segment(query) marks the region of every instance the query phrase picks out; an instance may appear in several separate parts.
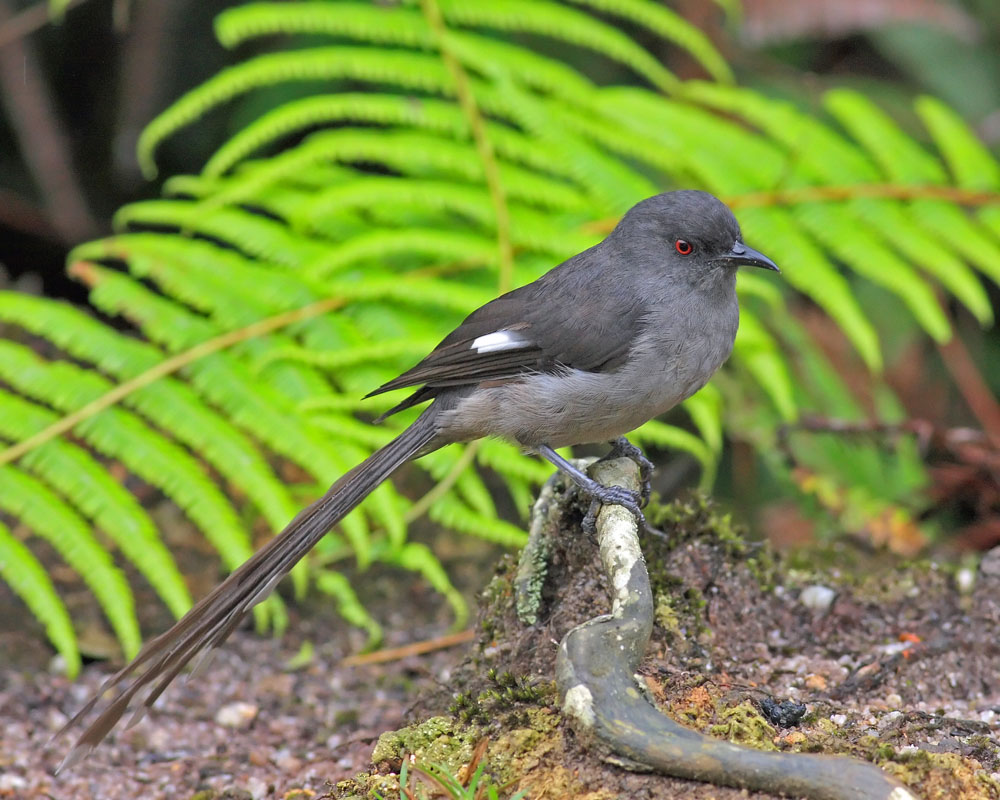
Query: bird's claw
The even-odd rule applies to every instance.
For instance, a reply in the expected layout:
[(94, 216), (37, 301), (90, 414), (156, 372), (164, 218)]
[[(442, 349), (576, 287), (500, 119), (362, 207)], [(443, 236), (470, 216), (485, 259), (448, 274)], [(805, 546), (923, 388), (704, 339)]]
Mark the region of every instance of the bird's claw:
[(640, 506), (644, 507), (648, 504), (651, 493), (651, 477), (655, 465), (647, 458), (639, 447), (631, 443), (626, 437), (622, 436), (611, 442), (612, 449), (601, 461), (624, 457), (633, 461), (639, 467), (641, 489), (640, 496)]
[(635, 519), (638, 526), (650, 534), (665, 539), (666, 534), (652, 526), (646, 519), (641, 509), (640, 502), (643, 494), (618, 486), (601, 486), (591, 494), (592, 500), (587, 512), (582, 521), (582, 528), (589, 537), (596, 538), (596, 521), (598, 512), (603, 505), (618, 505), (629, 511)]

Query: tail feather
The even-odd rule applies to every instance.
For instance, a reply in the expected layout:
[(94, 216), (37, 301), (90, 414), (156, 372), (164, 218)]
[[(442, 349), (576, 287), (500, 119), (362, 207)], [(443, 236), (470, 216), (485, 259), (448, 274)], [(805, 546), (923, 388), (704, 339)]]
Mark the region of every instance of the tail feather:
[(282, 532), (258, 551), (196, 605), (170, 629), (148, 642), (131, 662), (104, 682), (100, 689), (56, 735), (62, 735), (89, 714), (108, 690), (118, 687), (145, 664), (146, 670), (122, 690), (80, 736), (57, 770), (69, 768), (85, 758), (111, 731), (137, 696), (143, 696), (136, 714), (139, 718), (193, 658), (224, 641), (253, 606), (264, 599), (301, 558), (307, 554), (330, 528), (338, 522), (404, 463), (425, 452), (437, 432), (437, 408), (432, 404), (414, 423), (395, 439), (335, 482), (324, 496), (298, 514)]

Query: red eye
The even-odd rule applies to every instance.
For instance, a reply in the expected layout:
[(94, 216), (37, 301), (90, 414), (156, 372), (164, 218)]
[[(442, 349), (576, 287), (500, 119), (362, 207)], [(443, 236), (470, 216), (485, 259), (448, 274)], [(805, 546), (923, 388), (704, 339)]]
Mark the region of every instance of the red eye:
[(694, 251), (694, 246), (686, 240), (678, 239), (675, 243), (675, 248), (678, 253), (685, 256), (689, 255)]

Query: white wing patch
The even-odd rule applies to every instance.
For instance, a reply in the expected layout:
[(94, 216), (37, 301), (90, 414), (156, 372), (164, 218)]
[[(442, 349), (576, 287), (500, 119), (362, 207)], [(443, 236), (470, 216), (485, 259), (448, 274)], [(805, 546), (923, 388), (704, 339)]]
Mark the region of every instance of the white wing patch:
[(478, 337), (472, 343), (470, 349), (474, 349), (480, 354), (523, 348), (531, 345), (530, 341), (509, 330), (502, 330)]

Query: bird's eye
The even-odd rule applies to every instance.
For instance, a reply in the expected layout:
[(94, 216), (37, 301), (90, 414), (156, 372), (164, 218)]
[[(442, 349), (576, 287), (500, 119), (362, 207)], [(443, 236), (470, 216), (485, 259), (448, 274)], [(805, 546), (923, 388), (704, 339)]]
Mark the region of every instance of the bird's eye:
[(678, 254), (686, 256), (691, 254), (695, 247), (689, 242), (679, 238), (675, 243), (675, 248)]

